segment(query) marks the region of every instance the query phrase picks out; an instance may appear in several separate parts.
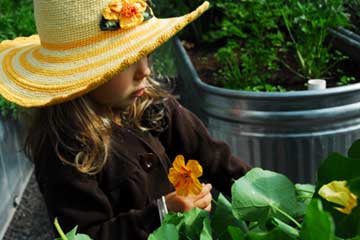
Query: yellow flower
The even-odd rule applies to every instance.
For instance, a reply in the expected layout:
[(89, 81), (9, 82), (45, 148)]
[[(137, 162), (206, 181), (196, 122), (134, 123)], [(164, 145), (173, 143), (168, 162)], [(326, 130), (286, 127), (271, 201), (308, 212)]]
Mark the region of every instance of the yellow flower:
[(319, 191), (319, 195), (328, 201), (334, 203), (341, 205), (344, 208), (336, 207), (334, 208), (341, 212), (346, 214), (350, 214), (351, 213), (353, 208), (357, 206), (357, 196), (351, 192), (350, 191), (346, 186), (346, 181), (334, 181), (322, 186)]
[(147, 5), (146, 1), (140, 0), (112, 0), (108, 6), (103, 10), (103, 17), (107, 20), (118, 20), (120, 27), (124, 29), (133, 27), (140, 24), (144, 21), (143, 13), (146, 11)]
[(176, 189), (176, 194), (180, 196), (189, 196), (187, 195), (195, 196), (199, 194), (202, 190), (202, 185), (197, 178), (202, 175), (203, 171), (201, 165), (195, 160), (189, 160), (185, 166), (184, 156), (178, 155), (173, 162), (173, 166), (170, 170), (168, 177), (170, 181)]
[(122, 4), (120, 0), (112, 0), (108, 6), (103, 11), (103, 17), (107, 20), (119, 20), (120, 14), (120, 12), (122, 8)]

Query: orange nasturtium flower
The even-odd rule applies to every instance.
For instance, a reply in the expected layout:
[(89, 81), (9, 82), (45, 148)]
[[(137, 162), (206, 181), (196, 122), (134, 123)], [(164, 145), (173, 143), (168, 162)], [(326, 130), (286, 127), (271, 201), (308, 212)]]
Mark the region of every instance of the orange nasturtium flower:
[(183, 155), (177, 155), (173, 163), (173, 167), (170, 169), (168, 177), (170, 181), (176, 189), (176, 194), (180, 196), (195, 196), (199, 194), (202, 190), (202, 185), (198, 179), (202, 175), (203, 171), (201, 165), (195, 160), (189, 160), (185, 166), (185, 160)]
[(333, 181), (323, 186), (322, 186), (319, 191), (319, 195), (328, 201), (334, 203), (341, 205), (343, 207), (335, 207), (335, 209), (345, 214), (349, 214), (351, 213), (353, 208), (357, 206), (357, 196), (350, 191), (346, 186), (346, 181)]

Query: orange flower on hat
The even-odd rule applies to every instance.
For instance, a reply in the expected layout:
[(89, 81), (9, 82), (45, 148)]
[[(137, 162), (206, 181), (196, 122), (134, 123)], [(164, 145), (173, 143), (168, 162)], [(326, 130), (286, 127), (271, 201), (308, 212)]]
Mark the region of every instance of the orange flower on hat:
[(198, 179), (198, 177), (202, 176), (203, 171), (201, 165), (195, 160), (189, 160), (185, 166), (185, 160), (183, 155), (177, 155), (173, 163), (173, 167), (171, 167), (169, 173), (168, 178), (175, 188), (176, 190), (176, 194), (180, 196), (195, 196), (199, 194), (202, 190), (202, 185)]
[(105, 19), (110, 21), (115, 20), (119, 21), (120, 28), (124, 29), (133, 27), (142, 23), (144, 19), (143, 13), (147, 10), (147, 3), (142, 0), (112, 0), (108, 6), (103, 10), (103, 16)]
[(112, 0), (108, 6), (103, 10), (103, 17), (107, 20), (119, 20), (120, 12), (122, 8), (122, 2), (119, 0)]
[(141, 0), (123, 0), (122, 3), (122, 8), (120, 14), (120, 27), (123, 28), (130, 28), (135, 26), (138, 25), (144, 21), (143, 11), (144, 13), (145, 11), (147, 6), (146, 2), (145, 2)]

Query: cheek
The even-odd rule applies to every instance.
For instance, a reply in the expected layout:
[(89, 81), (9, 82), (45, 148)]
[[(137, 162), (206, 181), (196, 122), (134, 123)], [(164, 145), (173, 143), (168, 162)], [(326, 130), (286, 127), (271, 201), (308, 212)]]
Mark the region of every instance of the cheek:
[(125, 93), (130, 90), (129, 89), (132, 83), (132, 73), (129, 71), (125, 71), (115, 77), (114, 79), (109, 82), (109, 84), (112, 89), (112, 91), (119, 93)]
[(110, 81), (107, 87), (107, 90), (108, 94), (113, 96), (120, 95), (125, 95), (129, 88), (129, 84), (127, 81), (127, 79), (115, 79), (111, 81)]
[(111, 80), (93, 91), (92, 95), (97, 101), (103, 104), (112, 104), (122, 100), (125, 99), (130, 92), (130, 88), (131, 82), (130, 78), (124, 77), (119, 77), (119, 76)]

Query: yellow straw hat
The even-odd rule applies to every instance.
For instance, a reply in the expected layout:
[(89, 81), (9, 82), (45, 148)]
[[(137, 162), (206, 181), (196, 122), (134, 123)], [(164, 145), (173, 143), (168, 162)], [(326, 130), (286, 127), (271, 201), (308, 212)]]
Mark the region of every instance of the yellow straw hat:
[(13, 40), (7, 40), (0, 43), (0, 94), (6, 99), (19, 105), (27, 107), (36, 106), (45, 106), (63, 102), (89, 92), (104, 83), (116, 74), (150, 53), (207, 10), (210, 3), (205, 2), (191, 13), (179, 17), (160, 19), (154, 16), (149, 2), (145, 0), (34, 0), (34, 11), (38, 35), (27, 37), (20, 37)]

